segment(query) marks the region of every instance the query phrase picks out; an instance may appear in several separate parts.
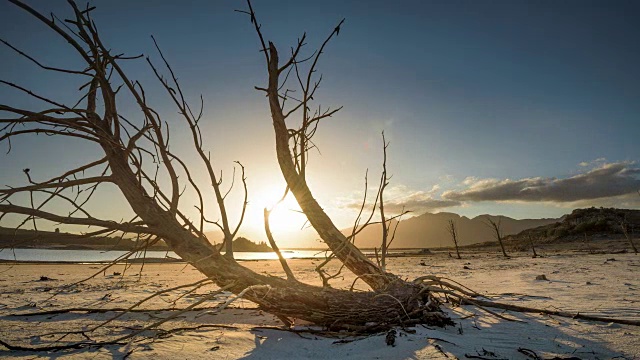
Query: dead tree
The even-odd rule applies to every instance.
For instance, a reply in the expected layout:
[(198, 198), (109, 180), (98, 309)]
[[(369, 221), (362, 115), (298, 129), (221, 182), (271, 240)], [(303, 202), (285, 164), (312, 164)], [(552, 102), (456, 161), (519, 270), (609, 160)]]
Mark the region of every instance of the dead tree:
[(633, 239), (633, 233), (630, 234), (628, 229), (629, 225), (625, 219), (621, 220), (619, 224), (624, 235), (635, 254), (638, 254), (638, 250), (635, 245)]
[(447, 226), (447, 230), (451, 236), (453, 242), (455, 246), (457, 257), (459, 259), (461, 259), (458, 243), (457, 232), (455, 222), (451, 219), (449, 219), (448, 222)]
[[(311, 224), (329, 247), (334, 257), (370, 287), (371, 291), (331, 288), (323, 277), (323, 287), (298, 282), (289, 270), (286, 278), (258, 274), (234, 261), (231, 244), (243, 220), (248, 197), (243, 167), (244, 202), (239, 205), (242, 211), (234, 226), (226, 215), (227, 195), (204, 147), (199, 127), (203, 110), (195, 111), (188, 103), (175, 74), (162, 53), (158, 50), (168, 76), (164, 77), (149, 57), (146, 60), (170, 99), (178, 109), (184, 128), (191, 134), (192, 150), (208, 178), (221, 219), (214, 221), (205, 218), (205, 206), (211, 203), (202, 188), (191, 175), (193, 167), (169, 148), (169, 125), (148, 101), (142, 84), (129, 78), (121, 66), (123, 62), (140, 58), (113, 54), (102, 41), (91, 17), (92, 7), (81, 9), (69, 0), (74, 17), (64, 23), (54, 16), (46, 16), (18, 0), (8, 0), (44, 24), (69, 44), (83, 64), (78, 69), (58, 68), (47, 66), (2, 39), (2, 42), (27, 60), (44, 69), (84, 79), (84, 85), (80, 87), (77, 102), (71, 105), (39, 95), (37, 91), (2, 80), (1, 84), (45, 105), (37, 109), (0, 104), (0, 143), (11, 149), (11, 142), (27, 135), (43, 134), (59, 139), (73, 138), (88, 142), (102, 152), (99, 159), (42, 180), (36, 178), (37, 169), (25, 171), (25, 186), (0, 188), (0, 221), (7, 215), (24, 217), (18, 228), (28, 224), (36, 230), (40, 221), (88, 227), (93, 231), (84, 235), (134, 234), (139, 240), (141, 249), (162, 239), (180, 257), (203, 274), (207, 279), (189, 285), (196, 288), (208, 281), (236, 294), (219, 308), (240, 297), (253, 301), (262, 309), (275, 315), (288, 325), (296, 317), (335, 331), (345, 329), (358, 332), (384, 331), (396, 326), (423, 324), (439, 326), (454, 323), (440, 309), (441, 302), (449, 298), (459, 304), (471, 304), (481, 308), (492, 307), (517, 311), (546, 311), (474, 299), (479, 294), (454, 281), (426, 275), (410, 282), (386, 271), (366, 257), (353, 243), (354, 236), (344, 237), (314, 198), (305, 178), (309, 152), (314, 146), (312, 139), (321, 120), (331, 116), (338, 110), (310, 110), (322, 77), (315, 78), (317, 62), (329, 41), (337, 35), (344, 20), (338, 24), (318, 49), (305, 59), (299, 54), (306, 41), (304, 34), (284, 62), (280, 62), (276, 45), (265, 41), (251, 4), (246, 11), (259, 38), (268, 76), (268, 87), (257, 87), (267, 95), (276, 141), (278, 163), (287, 185)], [(85, 206), (106, 183), (126, 200), (135, 216), (126, 222), (93, 217)], [(120, 343), (170, 319), (165, 318), (113, 341), (98, 343), (87, 341), (63, 345), (32, 347), (15, 346), (0, 340), (0, 345), (13, 350), (46, 351)], [(204, 222), (212, 222), (224, 232), (225, 255), (209, 241), (204, 233)], [(134, 101), (139, 112), (135, 118), (124, 116), (117, 105), (124, 97)], [(184, 211), (192, 207), (183, 195), (186, 187), (194, 192), (199, 216), (193, 221)], [(299, 90), (297, 99), (291, 98), (286, 83), (292, 73)], [(193, 310), (216, 294), (211, 294), (177, 313)], [(631, 320), (588, 317), (600, 321), (640, 324)], [(301, 114), (301, 121), (297, 126), (290, 123), (292, 114)], [(265, 210), (265, 231), (269, 234), (269, 210)], [(554, 311), (553, 315), (573, 317), (577, 315)], [(295, 104), (285, 109), (285, 102)]]
[(485, 224), (490, 227), (493, 231), (494, 232), (494, 236), (497, 240), (498, 241), (502, 251), (504, 257), (508, 258), (509, 257), (506, 252), (505, 249), (503, 242), (503, 235), (501, 225), (501, 219), (499, 216), (497, 221), (495, 221), (489, 217), (486, 218), (486, 222)]
[[(378, 195), (377, 200), (379, 201), (380, 225), (381, 223), (382, 237), (380, 251), (380, 255), (378, 256), (377, 248), (375, 248), (377, 264), (384, 271), (386, 271), (386, 260), (388, 256), (388, 250), (395, 238), (401, 218), (408, 213), (403, 207), (399, 214), (388, 218), (385, 213), (384, 202), (384, 192), (391, 178), (387, 172), (387, 149), (389, 145), (385, 138), (384, 131), (382, 132), (383, 154), (382, 172), (378, 189)], [(392, 222), (397, 221), (391, 230)], [(369, 220), (364, 226), (366, 227), (370, 224)]]
[(535, 247), (534, 243), (533, 236), (530, 232), (528, 235), (529, 242), (533, 253), (533, 258), (539, 257), (538, 256)]
[[(190, 106), (173, 70), (156, 44), (164, 70), (159, 69), (149, 57), (145, 58), (171, 102), (177, 107), (183, 126), (191, 135), (192, 149), (208, 177), (207, 182), (213, 192), (220, 219), (216, 221), (205, 219), (205, 207), (212, 202), (205, 198), (204, 188), (191, 176), (193, 166), (172, 151), (169, 145), (169, 124), (152, 106), (141, 84), (134, 80), (123, 70), (122, 63), (140, 58), (113, 53), (110, 46), (103, 43), (91, 15), (93, 7), (82, 9), (69, 0), (74, 17), (64, 22), (45, 15), (19, 0), (8, 0), (45, 25), (68, 43), (83, 65), (77, 69), (56, 68), (47, 66), (5, 41), (2, 42), (37, 67), (85, 80), (75, 105), (38, 95), (37, 90), (0, 80), (1, 84), (41, 102), (44, 106), (36, 109), (0, 104), (0, 141), (11, 149), (11, 143), (26, 135), (42, 134), (61, 139), (72, 137), (92, 144), (103, 153), (100, 159), (43, 180), (35, 178), (38, 169), (25, 173), (28, 185), (0, 189), (0, 218), (7, 214), (21, 215), (25, 219), (20, 226), (46, 221), (72, 225), (90, 226), (95, 234), (123, 233), (136, 235), (147, 245), (162, 239), (175, 253), (221, 287), (243, 296), (284, 320), (299, 318), (331, 329), (378, 330), (394, 326), (420, 323), (443, 325), (452, 321), (439, 310), (439, 303), (430, 288), (419, 282), (408, 282), (376, 265), (340, 232), (315, 198), (306, 181), (306, 171), (313, 137), (321, 120), (330, 117), (340, 109), (325, 109), (313, 103), (322, 78), (315, 76), (318, 62), (330, 40), (337, 36), (344, 20), (337, 25), (317, 50), (305, 59), (301, 54), (306, 36), (302, 36), (282, 62), (276, 44), (266, 41), (250, 3), (244, 13), (248, 14), (258, 36), (268, 78), (267, 87), (256, 87), (267, 95), (275, 137), (278, 163), (288, 186), (308, 220), (339, 261), (373, 290), (367, 292), (353, 291), (314, 286), (296, 281), (291, 277), (287, 279), (255, 273), (234, 260), (231, 245), (242, 223), (243, 215), (233, 225), (227, 214), (226, 193), (204, 146), (199, 127), (203, 111)], [(85, 205), (106, 183), (122, 195), (136, 216), (128, 221), (95, 218), (87, 211)], [(223, 231), (226, 253), (222, 254), (206, 237), (203, 226), (208, 221)], [(193, 207), (182, 194), (186, 187), (197, 195), (196, 206), (201, 216), (192, 221), (184, 211)], [(136, 118), (124, 116), (118, 106), (124, 97), (135, 103), (139, 112)], [(294, 82), (299, 91), (295, 100), (286, 88), (288, 79)], [(73, 209), (68, 212), (57, 212), (60, 202)], [(248, 192), (244, 180), (245, 202), (239, 205), (244, 215)], [(300, 123), (292, 125), (293, 114), (300, 115)]]

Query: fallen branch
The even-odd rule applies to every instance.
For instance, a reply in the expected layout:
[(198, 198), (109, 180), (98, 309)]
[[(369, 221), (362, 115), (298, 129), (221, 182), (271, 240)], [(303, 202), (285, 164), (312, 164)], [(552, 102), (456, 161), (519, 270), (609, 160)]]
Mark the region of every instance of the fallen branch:
[(474, 302), (478, 305), (486, 307), (495, 308), (525, 313), (538, 313), (568, 318), (602, 322), (623, 324), (627, 325), (640, 326), (640, 320), (625, 319), (613, 318), (573, 313), (556, 310), (551, 310), (528, 307), (521, 306), (474, 299), (464, 299), (464, 301), (468, 301), (473, 304)]
[[(534, 313), (551, 315), (568, 318), (602, 322), (623, 324), (627, 325), (640, 326), (640, 320), (612, 318), (576, 313), (572, 313), (559, 310), (552, 310), (521, 306), (474, 298), (480, 294), (458, 283), (454, 285), (435, 276), (425, 276), (414, 280), (415, 283), (422, 283), (426, 290), (435, 293), (441, 293), (446, 295), (450, 295), (458, 299), (461, 306), (465, 303), (475, 306), (499, 318), (511, 321), (518, 321), (520, 320), (510, 319), (485, 308), (501, 309), (523, 313)], [(437, 285), (441, 287), (440, 289), (430, 285)], [(429, 280), (427, 283), (422, 280)], [(463, 287), (468, 290), (461, 289)]]

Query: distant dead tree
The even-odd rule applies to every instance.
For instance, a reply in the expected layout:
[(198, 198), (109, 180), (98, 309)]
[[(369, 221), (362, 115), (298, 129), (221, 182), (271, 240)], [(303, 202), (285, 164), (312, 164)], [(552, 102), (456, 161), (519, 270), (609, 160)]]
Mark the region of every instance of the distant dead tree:
[[(213, 201), (205, 198), (205, 189), (192, 175), (194, 165), (180, 156), (170, 147), (169, 124), (151, 105), (142, 84), (130, 78), (121, 63), (143, 57), (130, 57), (112, 52), (111, 46), (104, 43), (91, 16), (94, 7), (79, 8), (74, 1), (69, 1), (74, 16), (65, 22), (41, 13), (19, 0), (10, 0), (65, 40), (83, 65), (76, 69), (47, 66), (4, 40), (4, 44), (40, 68), (84, 80), (77, 101), (71, 104), (39, 95), (37, 91), (4, 80), (0, 83), (44, 105), (36, 109), (0, 104), (0, 139), (11, 151), (11, 142), (26, 135), (44, 134), (54, 139), (75, 138), (94, 145), (103, 153), (99, 159), (45, 179), (35, 179), (38, 168), (25, 173), (28, 183), (23, 186), (0, 189), (0, 219), (7, 214), (21, 215), (25, 219), (18, 227), (45, 221), (91, 227), (90, 235), (133, 234), (139, 241), (141, 250), (163, 239), (171, 250), (217, 285), (254, 302), (262, 309), (276, 315), (287, 324), (298, 318), (335, 330), (379, 331), (398, 325), (418, 324), (443, 325), (453, 323), (439, 308), (439, 300), (432, 295), (438, 291), (431, 280), (406, 281), (370, 260), (339, 230), (314, 197), (306, 178), (310, 150), (314, 148), (313, 138), (321, 121), (335, 114), (340, 108), (332, 109), (313, 104), (323, 77), (316, 75), (318, 62), (328, 43), (337, 36), (344, 20), (340, 21), (316, 51), (305, 57), (300, 54), (307, 41), (305, 33), (282, 62), (276, 44), (266, 41), (250, 2), (247, 10), (239, 11), (248, 15), (258, 37), (268, 79), (266, 87), (255, 87), (266, 94), (274, 131), (278, 163), (287, 185), (310, 223), (330, 249), (332, 256), (371, 288), (369, 292), (330, 288), (323, 279), (324, 286), (315, 286), (298, 282), (280, 255), (287, 278), (261, 275), (234, 261), (232, 244), (243, 222), (248, 196), (244, 167), (238, 163), (245, 201), (239, 204), (241, 216), (234, 222), (229, 218), (227, 197), (232, 186), (225, 191), (222, 180), (206, 151), (199, 125), (203, 119), (203, 98), (197, 109), (189, 104), (177, 76), (154, 39), (164, 71), (148, 57), (144, 58), (171, 102), (177, 107), (184, 129), (190, 134), (192, 150), (208, 178), (207, 183), (214, 196)], [(85, 206), (105, 184), (109, 184), (123, 196), (136, 215), (127, 221), (95, 218)], [(217, 226), (224, 234), (224, 255), (205, 236), (205, 222)], [(124, 99), (137, 105), (138, 116), (126, 117), (118, 105)], [(213, 221), (205, 217), (207, 207), (214, 202), (220, 217)], [(186, 188), (196, 194), (195, 205), (182, 195)], [(200, 212), (196, 219), (189, 218), (185, 211), (194, 207)], [(56, 212), (61, 202), (72, 208), (70, 212)], [(269, 234), (269, 210), (265, 210), (265, 231)], [(382, 248), (385, 257), (391, 238)], [(296, 88), (294, 99), (290, 85)], [(299, 122), (293, 122), (294, 115), (299, 116)], [(269, 236), (272, 247), (276, 240)], [(382, 222), (391, 221), (383, 215)], [(382, 178), (388, 180), (385, 171)]]
[(497, 221), (495, 221), (489, 217), (486, 218), (486, 222), (485, 224), (490, 227), (493, 231), (494, 232), (494, 236), (497, 240), (498, 241), (502, 251), (504, 257), (508, 257), (508, 256), (505, 250), (503, 242), (503, 235), (501, 225), (501, 219), (502, 218), (498, 217)]
[(529, 232), (527, 236), (533, 253), (533, 258), (535, 258), (539, 256), (537, 255), (534, 243), (533, 235), (530, 233)]
[(630, 235), (629, 228), (628, 230), (629, 226), (628, 222), (624, 219), (623, 219), (619, 221), (619, 225), (624, 235), (635, 254), (638, 254), (638, 250), (635, 245), (633, 239), (633, 233), (632, 231)]
[[(388, 250), (395, 238), (401, 217), (408, 213), (403, 207), (399, 214), (388, 218), (385, 213), (384, 202), (384, 192), (389, 183), (391, 177), (387, 174), (387, 151), (389, 144), (386, 140), (383, 130), (382, 134), (383, 154), (382, 172), (378, 189), (378, 196), (380, 220), (382, 235), (380, 250), (380, 255), (378, 255), (378, 250), (375, 248), (377, 264), (383, 271), (386, 271), (386, 260), (388, 256)], [(395, 220), (395, 226), (391, 230), (391, 224)], [(368, 222), (363, 226), (368, 226), (372, 222)]]
[(457, 257), (458, 259), (462, 259), (461, 258), (459, 250), (457, 234), (456, 226), (455, 222), (451, 219), (449, 219), (447, 225), (447, 231), (448, 231), (455, 246)]

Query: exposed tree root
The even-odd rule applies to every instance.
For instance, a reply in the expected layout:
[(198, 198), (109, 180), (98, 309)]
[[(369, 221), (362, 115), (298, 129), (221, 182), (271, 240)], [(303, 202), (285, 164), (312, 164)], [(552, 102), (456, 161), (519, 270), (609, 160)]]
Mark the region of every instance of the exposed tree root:
[(640, 320), (625, 319), (613, 318), (573, 313), (555, 310), (542, 309), (495, 302), (475, 299), (461, 298), (461, 301), (467, 302), (473, 305), (477, 305), (485, 307), (501, 309), (524, 313), (535, 313), (551, 315), (568, 318), (602, 322), (623, 324), (627, 325), (640, 326)]
[(279, 300), (271, 307), (269, 303), (262, 302), (259, 307), (267, 312), (291, 318), (303, 319), (332, 331), (342, 330), (368, 332), (384, 331), (396, 326), (409, 326), (421, 323), (436, 326), (454, 325), (452, 321), (438, 308), (439, 302), (426, 293), (421, 293), (419, 287), (415, 286), (406, 287), (402, 286), (385, 293), (365, 292), (356, 292), (327, 288), (318, 292), (313, 286), (308, 293), (299, 285), (294, 288), (289, 288), (286, 292), (275, 288), (271, 289), (270, 297)]

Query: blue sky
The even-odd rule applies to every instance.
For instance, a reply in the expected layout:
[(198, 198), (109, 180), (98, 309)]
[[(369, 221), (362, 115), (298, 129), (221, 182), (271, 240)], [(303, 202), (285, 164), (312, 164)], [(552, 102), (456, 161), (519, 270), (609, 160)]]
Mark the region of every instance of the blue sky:
[[(362, 195), (365, 169), (376, 179), (382, 155), (380, 132), (384, 130), (389, 141), (389, 170), (393, 175), (388, 198), (396, 208), (406, 203), (415, 213), (449, 211), (471, 216), (489, 213), (521, 218), (556, 217), (582, 206), (640, 207), (638, 164), (640, 124), (640, 41), (640, 3), (633, 1), (292, 1), (257, 1), (253, 4), (265, 35), (285, 54), (305, 30), (308, 35), (307, 52), (316, 47), (342, 18), (347, 18), (338, 37), (331, 42), (319, 65), (324, 80), (317, 97), (326, 106), (344, 106), (343, 110), (322, 125), (316, 139), (322, 153), (311, 157), (310, 181), (318, 199), (340, 226), (347, 226), (355, 216), (353, 206)], [(252, 199), (246, 233), (258, 237), (262, 209), (280, 192), (283, 184), (277, 168), (267, 101), (252, 87), (265, 85), (266, 75), (256, 36), (246, 16), (233, 11), (247, 7), (243, 1), (156, 1), (152, 2), (96, 1), (95, 18), (104, 40), (116, 51), (132, 55), (142, 53), (160, 63), (149, 35), (154, 34), (194, 104), (201, 93), (205, 100), (205, 120), (202, 127), (217, 168), (230, 175), (234, 159), (242, 161), (247, 168)], [(24, 182), (23, 167), (29, 167), (43, 178), (67, 166), (98, 158), (99, 152), (89, 146), (34, 135), (13, 143), (13, 151), (5, 156), (7, 145), (1, 143), (2, 185), (17, 185)], [(51, 66), (73, 66), (81, 63), (68, 46), (15, 6), (4, 2), (0, 6), (0, 37)], [(77, 97), (78, 81), (43, 72), (5, 47), (0, 47), (0, 77), (69, 103)], [(126, 64), (126, 70), (145, 85), (152, 105), (169, 119), (176, 114), (143, 60)], [(95, 211), (106, 216), (118, 214), (123, 205), (114, 199), (110, 189), (99, 196)], [(37, 107), (41, 105), (6, 87), (0, 87), (0, 103)], [(65, 1), (33, 2), (34, 8), (62, 16), (70, 14)], [(281, 213), (281, 232), (293, 231), (296, 214)], [(176, 119), (174, 137), (178, 148), (187, 146)], [(122, 111), (133, 111), (132, 105), (123, 99)]]

